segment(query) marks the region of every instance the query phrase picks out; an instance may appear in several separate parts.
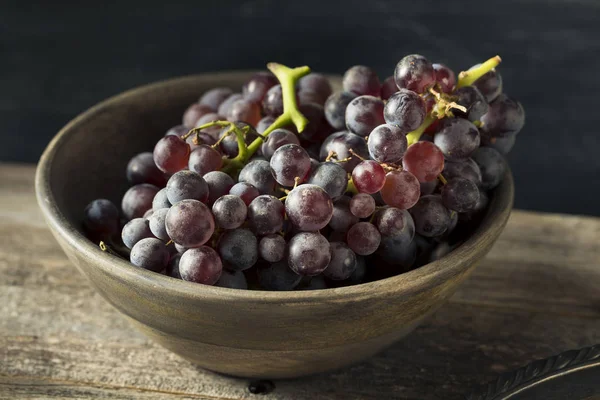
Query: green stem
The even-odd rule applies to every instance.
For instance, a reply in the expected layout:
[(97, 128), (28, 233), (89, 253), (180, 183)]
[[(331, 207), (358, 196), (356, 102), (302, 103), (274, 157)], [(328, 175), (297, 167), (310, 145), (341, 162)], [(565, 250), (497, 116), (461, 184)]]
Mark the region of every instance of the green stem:
[(215, 120), (217, 121), (212, 121), (202, 125), (201, 126), (190, 129), (185, 135), (181, 136), (181, 140), (186, 140), (188, 137), (197, 132), (210, 127), (217, 126), (225, 127), (226, 126), (230, 126), (232, 123), (228, 121), (223, 121)]
[(346, 191), (354, 194), (358, 194), (358, 191), (351, 177), (348, 182)]
[(238, 147), (238, 155), (236, 158), (244, 159), (245, 160), (247, 159), (248, 147), (245, 142), (245, 139), (244, 134), (241, 130), (235, 123), (232, 123), (231, 128), (232, 126), (233, 133), (236, 135)]
[(471, 85), (478, 79), (486, 73), (490, 71), (496, 67), (500, 64), (501, 60), (500, 56), (496, 56), (489, 59), (477, 67), (473, 69), (467, 71), (463, 71), (459, 73), (459, 77), (458, 82), (456, 86), (457, 89), (462, 87)]
[(407, 134), (407, 136), (408, 146), (409, 146), (419, 141), (420, 138), (424, 132), (436, 119), (433, 115), (428, 115), (420, 126), (415, 130)]

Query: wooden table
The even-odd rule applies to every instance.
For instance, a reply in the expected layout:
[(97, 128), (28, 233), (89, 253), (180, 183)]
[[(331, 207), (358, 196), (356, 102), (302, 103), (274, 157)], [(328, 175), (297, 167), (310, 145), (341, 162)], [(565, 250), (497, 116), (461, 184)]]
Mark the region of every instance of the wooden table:
[(202, 370), (151, 342), (131, 328), (126, 321), (97, 294), (69, 262), (48, 231), (36, 204), (33, 188), (34, 166), (0, 165), (0, 399), (30, 398), (75, 399), (99, 398), (116, 399), (322, 399), (458, 399), (474, 385), (485, 383), (499, 373), (519, 367), (533, 359), (547, 357), (562, 350), (600, 343), (600, 219), (515, 211), (504, 233), (489, 255), (451, 300), (426, 323), (405, 339), (379, 355), (359, 365), (332, 373), (297, 380), (277, 381), (273, 393), (259, 396), (248, 392), (248, 380), (226, 377)]

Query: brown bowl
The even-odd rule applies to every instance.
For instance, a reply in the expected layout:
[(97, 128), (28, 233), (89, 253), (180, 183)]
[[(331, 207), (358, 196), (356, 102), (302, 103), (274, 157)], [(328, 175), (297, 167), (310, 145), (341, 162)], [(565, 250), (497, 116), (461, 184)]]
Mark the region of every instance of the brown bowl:
[(63, 128), (47, 147), (39, 163), (36, 178), (37, 199), (51, 231), (69, 258), (107, 301), (129, 318), (135, 327), (161, 345), (206, 369), (242, 377), (289, 378), (335, 369), (360, 361), (375, 354), (409, 333), (447, 300), (491, 247), (507, 222), (513, 202), (513, 181), (510, 172), (493, 194), (487, 214), (470, 239), (442, 259), (401, 275), (355, 286), (312, 291), (274, 292), (238, 290), (189, 283), (135, 267), (124, 260), (103, 252), (83, 235), (80, 226), (85, 205), (94, 198), (109, 198), (118, 204), (126, 188), (125, 167), (128, 160), (138, 152), (151, 150), (156, 142), (170, 127), (180, 123), (182, 112), (207, 89), (218, 86), (240, 87), (250, 77), (250, 72), (228, 72), (179, 78), (137, 88), (102, 102), (80, 115)]

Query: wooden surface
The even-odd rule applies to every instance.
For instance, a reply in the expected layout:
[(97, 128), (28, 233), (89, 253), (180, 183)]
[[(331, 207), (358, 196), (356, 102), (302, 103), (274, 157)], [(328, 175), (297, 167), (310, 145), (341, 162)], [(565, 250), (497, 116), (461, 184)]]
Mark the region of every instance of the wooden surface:
[(201, 370), (151, 342), (131, 328), (124, 318), (99, 297), (65, 257), (45, 226), (35, 201), (33, 190), (33, 166), (2, 165), (0, 174), (0, 399), (28, 398), (77, 399), (96, 398), (119, 399), (404, 399), (458, 399), (474, 385), (485, 383), (497, 374), (564, 350), (600, 342), (600, 219), (515, 211), (503, 235), (492, 251), (454, 297), (426, 323), (405, 339), (367, 362), (337, 372), (296, 380), (276, 381), (272, 394), (259, 396), (250, 394), (247, 380), (230, 378)]

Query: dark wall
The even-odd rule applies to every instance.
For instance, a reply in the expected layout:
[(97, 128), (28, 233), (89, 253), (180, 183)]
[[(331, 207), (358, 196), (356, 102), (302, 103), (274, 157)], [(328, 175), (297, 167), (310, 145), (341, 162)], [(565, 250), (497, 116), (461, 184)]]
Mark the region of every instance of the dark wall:
[(596, 0), (563, 1), (551, 0), (436, 1), (432, 0), (404, 1), (349, 0), (342, 2), (304, 0), (291, 2), (280, 0), (189, 2), (185, 4), (148, 0), (144, 2), (95, 6), (34, 4), (0, 2), (0, 161), (36, 162), (44, 147), (58, 129), (77, 114), (100, 100), (137, 85), (178, 75), (225, 69), (262, 68), (268, 60), (293, 65), (308, 64), (316, 71), (342, 73), (347, 67), (359, 63), (372, 66), (384, 77), (391, 74), (396, 62), (407, 53), (419, 53), (459, 70), (498, 54), (504, 59), (501, 69), (506, 92), (522, 101), (527, 113), (527, 122), (510, 157), (517, 186), (516, 207), (539, 210), (600, 215), (600, 135), (598, 131), (600, 116), (596, 106), (600, 93), (600, 3)]

